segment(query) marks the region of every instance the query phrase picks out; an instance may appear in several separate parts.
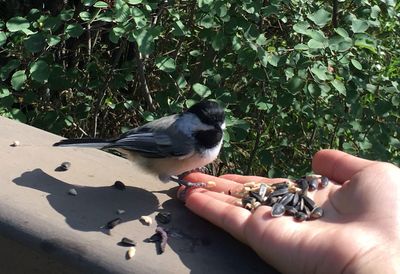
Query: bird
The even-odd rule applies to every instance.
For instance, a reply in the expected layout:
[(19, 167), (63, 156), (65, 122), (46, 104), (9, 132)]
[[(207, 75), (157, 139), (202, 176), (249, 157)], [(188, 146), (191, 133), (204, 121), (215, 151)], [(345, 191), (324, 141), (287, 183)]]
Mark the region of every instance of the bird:
[(129, 160), (137, 163), (143, 168), (149, 172), (158, 176), (162, 182), (173, 181), (188, 187), (206, 186), (204, 183), (193, 183), (183, 180), (181, 175), (194, 170), (201, 168), (214, 161), (218, 156), (222, 147), (225, 124), (225, 114), (224, 110), (217, 102), (209, 100), (203, 100), (190, 107), (185, 111), (178, 114), (169, 115), (132, 129), (113, 139), (92, 139), (88, 138), (76, 139), (64, 139), (52, 145), (60, 147), (87, 147), (96, 148), (104, 150), (116, 150), (122, 154)]

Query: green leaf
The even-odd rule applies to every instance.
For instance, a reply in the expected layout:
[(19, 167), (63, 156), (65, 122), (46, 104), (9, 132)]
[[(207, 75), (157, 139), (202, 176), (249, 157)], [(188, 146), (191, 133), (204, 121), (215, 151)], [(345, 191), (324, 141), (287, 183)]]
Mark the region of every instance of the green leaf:
[(326, 47), (325, 43), (323, 43), (314, 39), (310, 39), (307, 44), (309, 48), (316, 49), (322, 49)]
[(48, 64), (44, 61), (43, 60), (39, 60), (35, 62), (30, 66), (30, 75), (32, 79), (38, 82), (43, 83), (48, 80), (48, 79), (50, 73)]
[(5, 80), (8, 78), (10, 73), (15, 69), (19, 67), (20, 63), (20, 61), (16, 59), (11, 59), (11, 60), (7, 62), (8, 63), (0, 67), (0, 79), (4, 81)]
[(214, 37), (211, 44), (213, 48), (215, 51), (219, 51), (223, 49), (225, 47), (226, 43), (226, 38), (223, 32), (218, 32)]
[(176, 67), (174, 59), (171, 58), (167, 56), (163, 56), (165, 57), (160, 57), (156, 58), (156, 64), (157, 68), (158, 68), (163, 71), (169, 73), (175, 71)]
[(27, 77), (24, 70), (18, 70), (12, 75), (11, 80), (11, 84), (14, 90), (19, 91), (22, 87), (27, 78)]
[(91, 6), (97, 1), (95, 0), (84, 0), (82, 1), (85, 6)]
[(349, 36), (348, 32), (344, 29), (339, 27), (340, 28), (335, 28), (335, 32), (344, 38), (348, 38)]
[(160, 31), (159, 29), (155, 28), (144, 28), (142, 29), (134, 32), (134, 36), (138, 45), (139, 50), (143, 55), (147, 55), (151, 53), (154, 49), (154, 39), (159, 35)]
[(58, 36), (51, 36), (47, 38), (47, 42), (49, 46), (54, 46), (58, 44), (61, 40), (62, 39)]
[(19, 17), (12, 17), (11, 20), (10, 18), (6, 24), (7, 28), (10, 32), (15, 32), (27, 29), (29, 28), (30, 24), (28, 20), (26, 18), (18, 16)]
[(45, 38), (43, 34), (40, 32), (30, 36), (24, 41), (24, 45), (27, 50), (33, 53), (39, 52), (39, 51), (43, 50), (46, 44)]
[(331, 13), (328, 12), (324, 9), (322, 8), (317, 11), (313, 13), (308, 15), (307, 17), (317, 25), (320, 27), (324, 27), (331, 19)]
[(346, 95), (346, 89), (342, 81), (338, 80), (339, 79), (335, 79), (331, 82), (334, 87), (340, 94), (345, 95)]
[(362, 66), (360, 62), (355, 59), (351, 59), (351, 62), (354, 67), (359, 70), (362, 70)]
[(7, 38), (6, 34), (2, 31), (0, 31), (0, 46), (4, 45), (6, 42)]
[(10, 95), (9, 89), (7, 87), (3, 86), (0, 85), (0, 99), (6, 97)]
[(354, 33), (363, 33), (367, 30), (369, 26), (367, 21), (365, 20), (354, 19), (352, 22), (352, 24), (351, 28)]
[(108, 8), (108, 4), (106, 2), (102, 1), (97, 1), (93, 6), (97, 8)]
[(298, 33), (302, 34), (306, 34), (308, 33), (308, 29), (310, 26), (308, 22), (307, 21), (303, 21), (298, 23), (297, 22), (294, 26), (293, 24), (293, 30)]
[(304, 80), (301, 78), (297, 76), (295, 76), (291, 78), (288, 83), (288, 89), (292, 92), (296, 92), (300, 90), (304, 85)]
[(323, 81), (327, 80), (328, 78), (326, 72), (327, 74), (327, 70), (326, 67), (322, 66), (314, 66), (311, 68), (311, 72), (319, 79)]
[(59, 15), (60, 19), (64, 21), (68, 21), (72, 19), (74, 15), (75, 10), (74, 9), (71, 9), (67, 10), (62, 10)]
[(136, 5), (141, 3), (144, 1), (142, 0), (126, 0), (127, 3), (132, 5)]
[(202, 98), (205, 98), (211, 95), (212, 92), (211, 91), (208, 87), (199, 83), (197, 83), (192, 86), (192, 87), (195, 92)]
[(77, 24), (71, 24), (67, 26), (65, 30), (65, 33), (71, 37), (79, 37), (83, 32), (84, 31), (81, 25)]

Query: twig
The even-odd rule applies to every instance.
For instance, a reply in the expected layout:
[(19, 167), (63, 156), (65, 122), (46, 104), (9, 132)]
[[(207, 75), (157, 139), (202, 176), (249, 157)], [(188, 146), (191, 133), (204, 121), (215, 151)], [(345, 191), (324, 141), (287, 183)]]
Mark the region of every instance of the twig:
[(154, 111), (156, 110), (148, 86), (145, 74), (145, 68), (142, 55), (140, 51), (136, 42), (134, 42), (136, 59), (137, 59), (138, 68), (140, 84), (142, 92), (150, 110)]
[(337, 0), (333, 0), (332, 7), (332, 24), (335, 29), (338, 25), (337, 17), (338, 15), (338, 2)]
[(152, 20), (152, 24), (150, 25), (155, 26), (157, 23), (159, 18), (162, 14), (168, 4), (168, 0), (163, 0), (159, 7), (158, 8), (156, 15), (154, 16)]
[[(262, 122), (260, 122), (258, 127), (254, 144), (252, 151), (251, 151), (248, 163), (246, 170), (246, 174), (249, 174), (251, 170), (252, 163), (255, 157), (257, 150), (258, 150), (261, 137), (261, 136), (264, 131), (264, 123)], [(261, 113), (258, 110), (258, 120), (260, 120)]]

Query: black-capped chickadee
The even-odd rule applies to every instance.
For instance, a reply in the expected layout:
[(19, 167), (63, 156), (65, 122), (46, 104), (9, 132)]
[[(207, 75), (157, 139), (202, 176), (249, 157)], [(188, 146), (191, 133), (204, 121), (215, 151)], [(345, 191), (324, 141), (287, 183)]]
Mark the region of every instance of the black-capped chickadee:
[(216, 102), (205, 100), (194, 105), (184, 112), (177, 114), (164, 117), (128, 131), (117, 138), (108, 140), (102, 139), (68, 139), (55, 143), (54, 146), (69, 146), (90, 147), (102, 149), (114, 149), (122, 153), (130, 160), (138, 163), (147, 170), (159, 176), (160, 180), (164, 182), (171, 180), (187, 186), (198, 186), (198, 184), (189, 183), (178, 178), (177, 175), (202, 167), (210, 163), (216, 159), (222, 146), (225, 115), (223, 108), (219, 106)]

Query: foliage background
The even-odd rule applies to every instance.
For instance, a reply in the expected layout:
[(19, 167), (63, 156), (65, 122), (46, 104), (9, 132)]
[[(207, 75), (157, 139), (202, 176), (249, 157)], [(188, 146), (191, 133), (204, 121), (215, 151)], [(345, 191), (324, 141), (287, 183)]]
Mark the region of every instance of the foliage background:
[(172, 112), (178, 112), (203, 98), (217, 99), (227, 108), (228, 122), (223, 151), (219, 161), (213, 165), (215, 173), (230, 172), (250, 173), (273, 176), (299, 175), (309, 171), (311, 156), (321, 148), (336, 148), (369, 158), (400, 163), (399, 91), (400, 77), (400, 4), (392, 0), (315, 1), (297, 0), (237, 0), (231, 1), (215, 0), (159, 1), (143, 0), (71, 1), (1, 0), (0, 8), (0, 114), (67, 137), (111, 137), (142, 123)]

